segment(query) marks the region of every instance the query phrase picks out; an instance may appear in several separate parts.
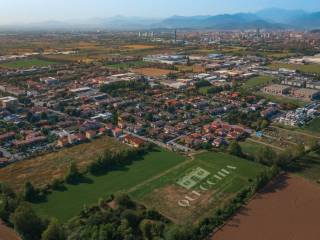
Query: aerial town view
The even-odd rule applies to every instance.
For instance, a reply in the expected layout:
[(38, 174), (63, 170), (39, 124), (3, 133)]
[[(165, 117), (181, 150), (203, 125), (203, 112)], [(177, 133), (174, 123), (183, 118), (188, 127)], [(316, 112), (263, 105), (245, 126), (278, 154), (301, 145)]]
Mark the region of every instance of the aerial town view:
[(320, 240), (320, 0), (265, 1), (253, 0), (226, 1), (208, 0), (164, 0), (160, 1), (140, 0), (78, 1), (46, 0), (0, 0), (0, 240)]

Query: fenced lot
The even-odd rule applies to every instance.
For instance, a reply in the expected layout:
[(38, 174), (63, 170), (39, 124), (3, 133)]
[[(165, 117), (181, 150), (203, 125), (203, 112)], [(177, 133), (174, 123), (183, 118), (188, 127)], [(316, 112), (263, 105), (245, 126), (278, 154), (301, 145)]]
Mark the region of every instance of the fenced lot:
[(192, 223), (197, 221), (211, 213), (229, 200), (245, 187), (249, 186), (251, 181), (264, 169), (261, 165), (223, 153), (218, 153), (210, 152), (196, 155), (194, 160), (178, 168), (174, 169), (166, 174), (142, 186), (131, 193), (134, 198), (151, 208), (154, 208), (173, 221), (178, 224)]

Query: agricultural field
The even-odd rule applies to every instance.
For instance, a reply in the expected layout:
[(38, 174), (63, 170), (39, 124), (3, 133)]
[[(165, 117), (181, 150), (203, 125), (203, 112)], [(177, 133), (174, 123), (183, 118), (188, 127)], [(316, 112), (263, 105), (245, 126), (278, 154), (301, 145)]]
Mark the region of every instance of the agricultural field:
[(291, 175), (281, 175), (260, 192), (256, 196), (249, 204), (241, 208), (239, 212), (225, 225), (215, 233), (213, 235), (212, 239), (217, 240), (243, 239), (250, 240), (267, 240), (302, 239), (315, 240), (319, 239), (320, 231), (318, 222), (320, 209), (319, 200), (320, 202), (320, 188), (314, 184), (307, 181), (303, 178)]
[(0, 235), (1, 233), (0, 239), (3, 240), (21, 240), (19, 236), (14, 231), (14, 230), (5, 225), (4, 224), (1, 220), (0, 222)]
[(132, 71), (138, 74), (140, 74), (152, 77), (158, 77), (170, 74), (171, 73), (176, 73), (176, 71), (164, 69), (154, 68), (135, 68), (137, 69), (132, 69)]
[(43, 60), (41, 59), (33, 58), (31, 59), (24, 59), (12, 61), (0, 64), (0, 68), (18, 69), (23, 68), (39, 67), (43, 67), (56, 64), (59, 64), (59, 62), (51, 60)]
[(202, 73), (205, 72), (205, 67), (204, 67), (200, 65), (196, 64), (196, 65), (189, 66), (183, 65), (177, 65), (175, 66), (179, 71), (184, 72)]
[(154, 208), (177, 224), (195, 223), (212, 212), (232, 198), (233, 196), (244, 188), (250, 185), (250, 181), (256, 177), (260, 172), (264, 170), (264, 167), (258, 164), (241, 159), (237, 157), (222, 153), (207, 152), (195, 156), (193, 160), (178, 168), (173, 169), (162, 176), (149, 182), (144, 185), (137, 188), (131, 194), (135, 199), (150, 208)]
[(305, 65), (299, 64), (295, 64), (277, 63), (272, 63), (272, 64), (268, 66), (272, 69), (277, 70), (280, 68), (286, 68), (294, 70), (298, 70), (305, 73), (315, 73), (319, 74), (320, 72), (320, 65), (318, 64), (309, 64)]
[(114, 69), (128, 70), (130, 68), (140, 68), (145, 67), (149, 65), (149, 63), (142, 61), (129, 61), (131, 62), (126, 62), (115, 64), (110, 64), (106, 65), (106, 67)]
[(64, 222), (71, 218), (80, 212), (84, 205), (96, 204), (99, 198), (102, 198), (118, 192), (125, 192), (130, 191), (130, 189), (167, 170), (179, 164), (184, 164), (186, 158), (173, 152), (171, 152), (161, 149), (156, 149), (155, 151), (151, 152), (134, 162), (129, 166), (117, 169), (106, 174), (105, 175), (95, 176), (88, 174), (79, 185), (65, 185), (66, 187), (61, 191), (55, 191), (51, 194), (48, 195), (46, 200), (33, 205), (36, 211), (43, 216), (47, 216), (54, 217)]
[(13, 164), (1, 169), (0, 170), (0, 182), (6, 182), (17, 191), (20, 191), (26, 181), (30, 181), (37, 187), (41, 187), (51, 182), (55, 178), (59, 179), (64, 177), (68, 169), (71, 162), (75, 162), (79, 168), (83, 170), (93, 161), (107, 150), (110, 151), (120, 151), (123, 149), (127, 148), (127, 146), (111, 138), (103, 137), (92, 142), (79, 145), (68, 148), (65, 148), (59, 151), (48, 154)]
[(131, 45), (127, 45), (121, 46), (121, 49), (130, 50), (140, 50), (153, 49), (158, 47), (153, 45), (137, 44), (133, 44)]
[(274, 80), (274, 78), (270, 76), (259, 76), (248, 79), (244, 84), (243, 87), (247, 89), (248, 88), (253, 88), (269, 84)]

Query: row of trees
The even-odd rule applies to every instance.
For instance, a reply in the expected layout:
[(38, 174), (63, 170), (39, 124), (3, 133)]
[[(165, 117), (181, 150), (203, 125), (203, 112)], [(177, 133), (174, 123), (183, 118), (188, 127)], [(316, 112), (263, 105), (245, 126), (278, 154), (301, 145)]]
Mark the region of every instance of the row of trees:
[(88, 239), (100, 239), (121, 240), (125, 239), (129, 240), (156, 239), (163, 239), (168, 221), (157, 212), (153, 210), (148, 210), (144, 207), (131, 200), (129, 196), (125, 194), (121, 194), (115, 197), (112, 196), (108, 199), (99, 201), (99, 204), (90, 208), (85, 207), (80, 214), (65, 225), (66, 232), (69, 240)]
[(153, 148), (152, 144), (146, 143), (143, 147), (139, 149), (135, 149), (131, 148), (115, 152), (105, 151), (103, 155), (99, 156), (96, 161), (95, 161), (89, 165), (88, 170), (91, 174), (97, 175), (102, 173), (102, 174), (115, 168), (122, 167), (130, 164), (137, 159), (138, 156), (145, 154), (145, 153)]

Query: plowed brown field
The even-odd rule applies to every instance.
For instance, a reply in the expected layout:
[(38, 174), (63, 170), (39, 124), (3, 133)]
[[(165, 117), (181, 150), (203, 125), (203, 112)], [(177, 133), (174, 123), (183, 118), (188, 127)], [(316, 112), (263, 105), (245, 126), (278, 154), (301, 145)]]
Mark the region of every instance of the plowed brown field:
[(8, 228), (8, 227), (3, 225), (1, 221), (0, 222), (0, 240), (20, 240), (20, 239), (12, 229)]
[(307, 240), (320, 240), (320, 187), (302, 178), (290, 175), (282, 175), (271, 184), (263, 191), (256, 196), (248, 205), (242, 208), (238, 214), (234, 217), (220, 230), (214, 234), (212, 239), (217, 240)]

